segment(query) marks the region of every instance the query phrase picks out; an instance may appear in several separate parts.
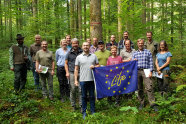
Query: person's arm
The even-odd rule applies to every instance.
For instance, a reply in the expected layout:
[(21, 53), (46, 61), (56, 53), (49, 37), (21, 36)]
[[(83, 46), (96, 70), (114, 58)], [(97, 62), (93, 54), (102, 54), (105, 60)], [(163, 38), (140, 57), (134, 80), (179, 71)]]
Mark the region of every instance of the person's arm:
[(159, 66), (159, 70), (161, 70), (166, 67), (170, 64), (171, 57), (167, 57), (167, 60), (165, 64), (160, 67)]
[(36, 67), (36, 72), (39, 73), (43, 72), (42, 71), (42, 69), (39, 69), (39, 61), (36, 60), (36, 63), (35, 67), (36, 65), (35, 69)]
[(76, 81), (74, 83), (77, 87), (79, 85), (78, 78), (79, 67), (80, 66), (76, 65), (74, 71), (74, 80)]
[(69, 72), (68, 64), (68, 60), (65, 60), (65, 66), (66, 76), (69, 80), (70, 75)]
[(96, 67), (100, 67), (98, 60), (98, 59), (95, 55), (95, 65), (91, 65), (90, 68), (92, 69)]
[(13, 60), (13, 51), (12, 47), (10, 47), (9, 52), (9, 60), (10, 70), (14, 71)]
[(158, 59), (156, 57), (155, 63), (157, 70), (158, 74), (162, 73), (161, 72), (159, 68), (158, 61)]
[(53, 76), (55, 72), (55, 62), (53, 60), (52, 65), (52, 70), (51, 75)]

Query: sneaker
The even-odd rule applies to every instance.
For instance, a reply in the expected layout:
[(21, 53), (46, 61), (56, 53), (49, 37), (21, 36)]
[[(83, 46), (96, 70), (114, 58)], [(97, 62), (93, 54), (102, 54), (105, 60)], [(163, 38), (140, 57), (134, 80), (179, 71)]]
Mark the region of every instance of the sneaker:
[(53, 97), (49, 97), (49, 98), (52, 102), (54, 99)]
[(158, 112), (158, 106), (156, 105), (154, 106), (153, 107), (154, 111)]
[(83, 120), (85, 120), (86, 114), (87, 113), (83, 113)]
[(141, 105), (137, 108), (140, 110), (141, 110), (145, 107), (144, 106), (143, 104), (139, 104)]
[(60, 99), (61, 103), (64, 103), (65, 102), (63, 98)]

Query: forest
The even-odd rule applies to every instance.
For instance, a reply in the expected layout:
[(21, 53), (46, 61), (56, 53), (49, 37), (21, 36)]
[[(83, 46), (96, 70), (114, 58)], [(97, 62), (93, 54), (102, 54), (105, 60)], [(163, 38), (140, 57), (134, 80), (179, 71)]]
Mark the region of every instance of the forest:
[[(111, 123), (134, 124), (165, 123), (180, 123), (184, 124), (186, 121), (186, 91), (185, 93), (186, 85), (186, 35), (185, 31), (186, 11), (186, 1), (182, 0), (0, 0), (0, 85), (0, 123), (4, 124), (11, 123), (19, 124), (30, 123)], [(29, 47), (29, 46), (34, 43), (34, 37), (36, 34), (40, 34), (43, 40), (48, 41), (50, 50), (54, 52), (60, 47), (59, 43), (61, 39), (64, 39), (66, 35), (71, 35), (72, 38), (78, 38), (81, 45), (88, 38), (92, 38), (96, 37), (106, 43), (110, 42), (110, 36), (115, 34), (117, 43), (123, 38), (123, 32), (128, 30), (130, 39), (134, 42), (136, 50), (137, 48), (137, 39), (142, 38), (146, 39), (146, 32), (151, 30), (153, 34), (153, 38), (157, 43), (164, 39), (168, 44), (169, 50), (173, 56), (170, 63), (171, 72), (170, 91), (167, 98), (162, 98), (155, 89), (155, 93), (156, 101), (159, 106), (159, 111), (155, 112), (148, 106), (141, 111), (138, 110), (139, 103), (136, 94), (130, 99), (122, 99), (122, 103), (120, 107), (108, 103), (106, 99), (96, 101), (96, 112), (94, 116), (89, 115), (85, 120), (82, 119), (82, 115), (79, 111), (73, 112), (69, 100), (62, 104), (58, 99), (59, 95), (59, 86), (56, 75), (54, 77), (54, 91), (55, 97), (54, 101), (47, 100), (43, 100), (41, 92), (34, 92), (34, 79), (31, 71), (28, 71), (26, 90), (19, 95), (13, 94), (14, 75), (9, 66), (9, 49), (11, 45), (16, 43), (16, 34), (22, 34), (25, 38), (23, 43)]]

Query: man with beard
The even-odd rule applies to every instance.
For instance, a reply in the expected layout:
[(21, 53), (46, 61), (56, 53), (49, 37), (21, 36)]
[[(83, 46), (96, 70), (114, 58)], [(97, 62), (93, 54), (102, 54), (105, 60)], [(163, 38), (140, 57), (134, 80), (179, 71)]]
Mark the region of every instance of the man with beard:
[(119, 56), (120, 54), (122, 49), (125, 49), (125, 42), (126, 40), (130, 40), (131, 44), (131, 48), (134, 48), (134, 46), (133, 42), (129, 39), (129, 35), (128, 31), (125, 31), (123, 34), (123, 38), (118, 44), (118, 52), (117, 52)]
[(74, 75), (75, 61), (77, 56), (83, 52), (81, 48), (79, 46), (79, 42), (77, 38), (73, 38), (75, 39), (72, 39), (72, 47), (68, 54), (66, 56), (65, 62), (65, 66), (66, 76), (70, 83), (70, 98), (71, 104), (75, 112), (76, 108), (76, 98), (79, 97), (79, 104), (80, 108), (82, 107), (81, 98), (81, 91), (80, 86), (75, 86)]
[(36, 70), (35, 66), (35, 62), (36, 62), (35, 56), (37, 52), (38, 51), (42, 49), (41, 46), (41, 36), (37, 34), (36, 36), (35, 34), (35, 43), (30, 46), (30, 54), (32, 58), (32, 69), (34, 80), (35, 87), (35, 91), (39, 90), (40, 88), (40, 87), (39, 84), (40, 86), (39, 81), (39, 74), (34, 70)]
[(70, 35), (66, 35), (65, 39), (67, 42), (67, 48), (70, 49), (72, 48), (71, 43), (71, 36)]
[[(94, 67), (99, 67), (98, 59), (97, 58), (95, 54), (91, 54), (89, 51), (90, 45), (88, 42), (84, 42), (82, 48), (83, 46), (83, 53), (77, 56), (75, 63), (75, 68), (74, 72), (75, 78), (75, 85), (78, 86), (80, 81), (81, 90), (82, 96), (82, 110), (83, 118), (84, 120), (86, 116), (87, 102), (87, 92), (89, 92), (90, 104), (90, 109), (92, 114), (96, 113), (95, 112), (95, 97), (94, 93), (95, 89), (94, 85), (94, 81), (93, 77), (92, 70)], [(80, 74), (80, 78), (78, 81), (78, 76)], [(79, 72), (80, 69), (80, 73), (77, 72)]]
[(24, 42), (24, 38), (21, 34), (17, 34), (17, 39), (16, 37), (17, 43), (17, 44), (11, 46), (9, 50), (9, 54), (10, 54), (9, 58), (10, 70), (14, 71), (14, 89), (16, 94), (20, 92), (21, 90), (25, 88), (26, 81), (27, 75), (27, 67), (26, 63), (29, 61), (31, 61), (31, 59), (28, 47), (23, 44)]
[[(47, 83), (48, 83), (49, 95), (49, 99), (51, 100), (55, 99), (53, 97), (53, 78), (55, 67), (54, 56), (52, 52), (48, 50), (48, 45), (47, 41), (42, 41), (41, 45), (42, 49), (37, 52), (36, 55), (36, 72), (39, 73), (39, 74), (41, 81), (42, 90), (43, 98), (46, 99), (48, 95), (48, 92), (46, 84)], [(44, 67), (47, 68), (49, 69), (43, 70)], [(43, 67), (41, 67), (39, 69), (39, 65)], [(47, 72), (42, 72), (45, 71)], [(47, 82), (46, 81), (47, 79)]]
[(111, 46), (115, 46), (113, 45), (117, 46), (118, 46), (118, 45), (115, 40), (115, 35), (111, 35), (110, 40), (110, 42), (108, 43), (106, 43), (106, 49), (110, 51), (111, 51)]
[(90, 48), (90, 53), (94, 53), (99, 50), (98, 45), (98, 38), (93, 38), (93, 44)]

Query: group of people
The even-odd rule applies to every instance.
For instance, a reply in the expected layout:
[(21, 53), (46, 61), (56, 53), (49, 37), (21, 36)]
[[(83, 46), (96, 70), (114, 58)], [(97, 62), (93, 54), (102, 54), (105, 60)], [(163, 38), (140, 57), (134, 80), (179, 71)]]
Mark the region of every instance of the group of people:
[[(15, 78), (14, 83), (14, 88), (16, 93), (18, 93), (25, 88), (27, 73), (27, 68), (29, 68), (28, 62), (31, 61), (33, 74), (36, 90), (42, 88), (42, 92), (43, 98), (49, 98), (50, 100), (54, 100), (53, 85), (53, 76), (55, 72), (55, 60), (57, 65), (57, 75), (59, 84), (60, 98), (61, 102), (63, 102), (70, 96), (71, 105), (75, 111), (77, 109), (76, 102), (78, 97), (79, 105), (81, 109), (84, 119), (87, 115), (86, 113), (88, 97), (90, 100), (90, 109), (92, 114), (96, 113), (95, 112), (95, 91), (94, 80), (92, 72), (92, 69), (96, 67), (111, 65), (132, 61), (137, 61), (138, 65), (138, 98), (140, 102), (139, 109), (143, 109), (145, 105), (144, 92), (143, 85), (144, 85), (148, 98), (151, 107), (156, 111), (158, 111), (158, 107), (155, 103), (155, 99), (153, 89), (153, 84), (155, 83), (155, 79), (152, 75), (152, 72), (155, 71), (159, 74), (163, 73), (163, 78), (157, 78), (158, 84), (158, 90), (162, 96), (166, 94), (169, 88), (169, 81), (170, 71), (169, 64), (172, 56), (168, 49), (167, 43), (161, 40), (159, 44), (155, 42), (152, 38), (152, 32), (146, 32), (147, 40), (142, 39), (138, 39), (137, 42), (138, 49), (136, 51), (134, 48), (134, 44), (129, 38), (129, 34), (126, 30), (123, 34), (123, 39), (117, 43), (114, 35), (110, 35), (110, 42), (106, 43), (106, 44), (101, 40), (98, 41), (98, 38), (93, 38), (93, 43), (89, 37), (87, 41), (83, 42), (82, 47), (80, 47), (78, 38), (71, 39), (71, 35), (66, 35), (66, 37), (60, 41), (60, 48), (56, 50), (55, 55), (50, 51), (48, 49), (48, 45), (47, 41), (42, 41), (40, 35), (35, 35), (35, 43), (30, 46), (30, 48), (26, 47), (23, 43), (24, 39), (21, 34), (17, 34), (17, 44), (11, 46), (9, 51), (10, 53), (10, 57), (9, 61), (11, 70), (14, 71)], [(150, 72), (149, 76), (145, 76), (144, 69), (150, 69)], [(120, 104), (120, 96), (115, 96), (116, 100), (116, 104)], [(43, 74), (43, 66), (48, 68)], [(112, 101), (112, 97), (108, 97), (108, 102)], [(47, 83), (48, 85), (48, 91), (47, 88)]]

